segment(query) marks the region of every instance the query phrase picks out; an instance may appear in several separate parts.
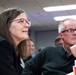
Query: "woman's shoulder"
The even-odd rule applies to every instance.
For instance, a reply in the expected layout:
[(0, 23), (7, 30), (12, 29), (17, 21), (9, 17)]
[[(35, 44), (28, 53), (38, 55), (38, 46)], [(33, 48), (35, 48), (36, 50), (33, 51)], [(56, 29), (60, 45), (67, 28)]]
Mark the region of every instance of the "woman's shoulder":
[(9, 48), (13, 46), (10, 44), (10, 43), (5, 37), (1, 36), (0, 37), (0, 48), (1, 46), (4, 47), (8, 47)]
[(0, 41), (7, 41), (7, 39), (5, 37), (1, 36), (0, 37)]

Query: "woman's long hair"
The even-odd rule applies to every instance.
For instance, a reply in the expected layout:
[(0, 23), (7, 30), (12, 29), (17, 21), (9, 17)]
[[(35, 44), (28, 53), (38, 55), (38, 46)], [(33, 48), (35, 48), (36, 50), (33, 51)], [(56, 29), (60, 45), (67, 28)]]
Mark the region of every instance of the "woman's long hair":
[[(22, 49), (21, 45), (22, 47), (21, 43), (18, 47), (16, 46), (14, 41), (10, 35), (9, 28), (11, 24), (12, 20), (13, 20), (19, 15), (22, 13), (26, 13), (21, 9), (17, 8), (11, 8), (7, 9), (0, 14), (0, 35), (6, 38), (12, 45), (13, 47), (14, 45), (15, 52), (20, 45), (21, 48), (20, 49)], [(21, 51), (23, 50), (19, 50)], [(26, 16), (27, 18), (27, 15)]]
[(28, 39), (21, 42), (20, 43), (18, 46), (17, 51), (16, 50), (17, 55), (19, 55), (22, 59), (26, 59), (29, 55), (30, 57), (30, 52), (29, 48), (26, 47), (28, 46), (27, 43), (31, 44), (30, 43), (30, 39), (28, 37)]

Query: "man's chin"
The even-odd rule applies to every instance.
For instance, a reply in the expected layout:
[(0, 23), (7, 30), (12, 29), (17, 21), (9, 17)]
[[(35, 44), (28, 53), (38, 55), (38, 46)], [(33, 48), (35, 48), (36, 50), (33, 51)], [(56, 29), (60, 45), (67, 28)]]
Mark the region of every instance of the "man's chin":
[(72, 47), (74, 44), (71, 44)]
[(76, 42), (72, 42), (71, 45), (72, 46), (76, 44)]

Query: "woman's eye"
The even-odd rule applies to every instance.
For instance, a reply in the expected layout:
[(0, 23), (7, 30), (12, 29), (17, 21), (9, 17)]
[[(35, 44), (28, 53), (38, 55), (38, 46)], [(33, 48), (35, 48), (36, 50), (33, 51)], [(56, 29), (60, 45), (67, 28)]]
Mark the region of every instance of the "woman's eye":
[(21, 20), (18, 22), (22, 23), (25, 21)]

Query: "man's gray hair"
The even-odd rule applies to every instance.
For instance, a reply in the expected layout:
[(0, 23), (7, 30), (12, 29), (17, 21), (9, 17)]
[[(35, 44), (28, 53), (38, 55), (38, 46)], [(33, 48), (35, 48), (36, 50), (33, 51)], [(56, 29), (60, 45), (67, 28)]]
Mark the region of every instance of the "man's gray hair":
[(76, 20), (69, 18), (62, 20), (59, 25), (58, 28), (58, 33), (62, 33), (60, 32), (64, 31), (65, 27), (64, 22), (69, 20), (73, 20), (76, 21)]

